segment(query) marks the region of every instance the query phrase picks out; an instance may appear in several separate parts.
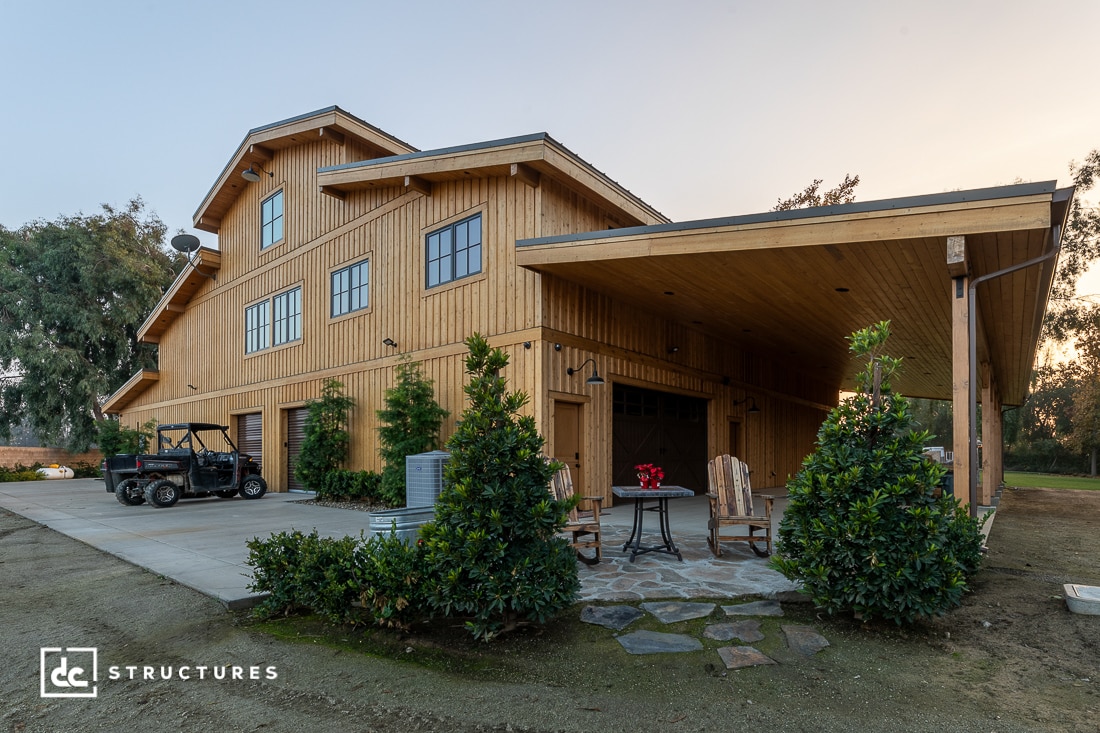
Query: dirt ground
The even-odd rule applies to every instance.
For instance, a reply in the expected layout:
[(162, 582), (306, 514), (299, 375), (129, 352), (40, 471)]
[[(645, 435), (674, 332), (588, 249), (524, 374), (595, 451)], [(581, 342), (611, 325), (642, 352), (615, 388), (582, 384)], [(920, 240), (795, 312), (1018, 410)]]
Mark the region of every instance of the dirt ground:
[[(186, 589), (0, 509), (0, 679), (0, 728), (12, 731), (301, 731), (694, 731), (751, 729), (786, 731), (1100, 731), (1100, 617), (1069, 614), (1061, 595), (1063, 582), (1100, 585), (1100, 492), (1006, 490), (989, 541), (989, 554), (963, 607), (934, 622), (908, 629), (864, 626), (848, 619), (820, 619), (808, 604), (787, 605), (784, 619), (761, 619), (766, 639), (756, 645), (780, 664), (726, 672), (714, 650), (729, 643), (706, 640), (698, 653), (627, 656), (609, 630), (578, 622), (580, 605), (544, 629), (528, 629), (493, 645), (473, 643), (455, 628), (423, 629), (412, 635), (325, 626), (307, 618), (260, 624)], [(40, 698), (40, 648), (97, 648), (99, 676), (95, 699)], [(830, 641), (830, 647), (807, 659), (785, 648), (781, 624), (810, 624)], [(663, 627), (651, 618), (631, 627), (700, 635), (706, 619)], [(216, 679), (216, 669), (238, 668), (243, 679)], [(88, 652), (70, 652), (74, 665)], [(158, 679), (169, 666), (171, 680)], [(113, 666), (122, 679), (109, 679)], [(143, 679), (148, 666), (156, 679)]]

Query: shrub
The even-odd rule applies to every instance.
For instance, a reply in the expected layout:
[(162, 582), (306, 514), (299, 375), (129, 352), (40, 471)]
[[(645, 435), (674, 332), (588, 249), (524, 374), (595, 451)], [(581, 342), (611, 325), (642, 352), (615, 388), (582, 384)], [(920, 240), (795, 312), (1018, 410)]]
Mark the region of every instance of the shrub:
[(879, 353), (890, 332), (888, 321), (852, 334), (850, 350), (867, 359), (866, 369), (857, 376), (858, 392), (832, 411), (819, 431), (816, 451), (804, 460), (800, 472), (787, 485), (790, 499), (779, 528), (778, 554), (772, 564), (790, 580), (800, 581), (815, 603), (831, 614), (849, 609), (865, 620), (883, 618), (901, 624), (936, 615), (960, 604), (969, 578), (979, 567), (981, 544), (980, 526), (949, 493), (939, 491), (946, 468), (921, 456), (929, 434), (912, 430), (913, 421), (906, 398), (891, 391), (890, 380), (901, 361)]
[(347, 429), (348, 413), (355, 403), (353, 399), (343, 394), (343, 384), (336, 379), (325, 381), (320, 399), (307, 403), (306, 408), (308, 412), (304, 429), (305, 434), (295, 469), (295, 476), (308, 490), (317, 491), (326, 473), (339, 469), (347, 458), (350, 440)]
[(421, 374), (418, 363), (403, 361), (396, 368), (397, 384), (385, 392), (385, 409), (376, 412), (381, 424), (379, 428), (380, 450), (384, 465), (381, 485), (384, 500), (392, 506), (403, 506), (406, 500), (405, 457), (437, 449), (441, 422), (450, 414), (435, 402), (432, 381)]
[(434, 609), (444, 616), (469, 617), (466, 626), (476, 638), (487, 640), (525, 620), (543, 622), (572, 602), (579, 587), (575, 556), (564, 539), (554, 536), (565, 524), (567, 503), (553, 500), (547, 487), (558, 465), (545, 461), (541, 451), (543, 444), (532, 417), (516, 415), (528, 399), (524, 393), (507, 393), (501, 371), (509, 362), (501, 349), (491, 349), (484, 338), (476, 334), (465, 340), (469, 351), (465, 369), (471, 378), (464, 390), (470, 401), (446, 447), (452, 453), (444, 472), (444, 486), (436, 506), (436, 520), (421, 528), (428, 568), (427, 598)]
[(152, 444), (157, 424), (156, 420), (150, 420), (136, 428), (125, 427), (119, 420), (108, 418), (97, 421), (97, 445), (106, 458), (121, 454), (137, 454), (145, 452), (147, 446)]
[(43, 480), (43, 477), (37, 473), (36, 467), (28, 467), (18, 464), (11, 468), (0, 467), (0, 482), (17, 482)]
[(308, 609), (336, 623), (354, 617), (352, 602), (358, 598), (359, 592), (356, 570), (360, 560), (357, 552), (359, 540), (353, 537), (337, 539), (320, 537), (315, 529), (309, 536), (295, 530), (274, 534), (267, 541), (256, 538), (248, 541), (249, 555), (247, 562), (253, 569), (253, 580), (249, 586), (251, 590), (270, 593), (255, 609), (255, 615), (264, 618), (280, 614), (286, 615), (304, 609)]
[(325, 473), (316, 489), (317, 499), (325, 501), (368, 501), (377, 502), (382, 500), (381, 487), (381, 475), (377, 473), (368, 471), (354, 471), (340, 469)]
[(414, 623), (427, 617), (429, 613), (425, 592), (425, 583), (428, 571), (425, 561), (425, 549), (423, 541), (407, 542), (391, 533), (387, 535), (371, 537), (361, 549), (356, 578), (359, 584), (361, 604), (364, 610), (378, 625), (408, 629)]

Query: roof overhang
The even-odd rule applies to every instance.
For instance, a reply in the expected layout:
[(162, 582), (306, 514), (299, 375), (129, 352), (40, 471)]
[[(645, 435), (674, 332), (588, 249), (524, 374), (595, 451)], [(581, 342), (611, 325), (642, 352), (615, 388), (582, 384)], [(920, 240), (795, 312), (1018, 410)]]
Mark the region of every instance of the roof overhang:
[[(909, 396), (945, 399), (952, 397), (952, 314), (953, 282), (947, 267), (947, 237), (965, 236), (972, 277), (990, 274), (1054, 250), (1073, 192), (1048, 182), (807, 209), (519, 241), (516, 248), (518, 264), (543, 274), (566, 279), (630, 305), (671, 318), (760, 355), (791, 364), (841, 389), (850, 388), (855, 370), (845, 338), (858, 329), (888, 318), (892, 323), (891, 354), (904, 359), (895, 387)], [(989, 366), (1006, 404), (1018, 404), (1025, 399), (1057, 257), (981, 285), (977, 289), (979, 359)]]
[(545, 133), (537, 134), (380, 158), (318, 169), (318, 182), (323, 193), (343, 198), (349, 192), (376, 187), (404, 186), (429, 193), (431, 183), (481, 177), (513, 176), (531, 186), (538, 186), (541, 176), (546, 175), (619, 213), (626, 225), (650, 225), (668, 222), (667, 218), (640, 199), (580, 158)]
[(120, 388), (103, 403), (102, 410), (105, 414), (118, 414), (143, 392), (159, 380), (159, 372), (154, 370), (141, 370), (134, 375)]
[(139, 342), (156, 344), (171, 323), (186, 310), (186, 305), (194, 295), (208, 283), (214, 281), (216, 272), (220, 269), (221, 253), (217, 250), (202, 246), (183, 269), (139, 329), (137, 336)]
[(335, 106), (320, 110), (250, 130), (219, 176), (194, 215), (195, 228), (214, 233), (219, 231), (222, 219), (247, 184), (240, 174), (254, 164), (267, 165), (272, 159), (276, 151), (310, 142), (325, 140), (342, 146), (350, 139), (362, 144), (376, 157), (413, 152), (417, 149)]

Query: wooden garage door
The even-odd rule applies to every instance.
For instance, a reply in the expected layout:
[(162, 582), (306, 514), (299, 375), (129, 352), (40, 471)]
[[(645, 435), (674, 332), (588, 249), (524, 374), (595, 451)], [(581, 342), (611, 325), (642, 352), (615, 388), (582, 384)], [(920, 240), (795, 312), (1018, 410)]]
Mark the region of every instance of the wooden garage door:
[(288, 490), (304, 490), (304, 486), (294, 477), (294, 471), (305, 436), (305, 427), (309, 409), (303, 408), (286, 410), (287, 422), (287, 439), (286, 443), (287, 453), (287, 484)]
[(262, 438), (262, 413), (257, 412), (237, 416), (237, 444), (240, 452), (251, 456), (258, 463), (262, 464), (263, 445)]
[(661, 466), (666, 476), (664, 483), (689, 488), (698, 493), (706, 492), (707, 482), (707, 400), (624, 385), (614, 384), (613, 389), (613, 485), (637, 485), (635, 465), (649, 462)]

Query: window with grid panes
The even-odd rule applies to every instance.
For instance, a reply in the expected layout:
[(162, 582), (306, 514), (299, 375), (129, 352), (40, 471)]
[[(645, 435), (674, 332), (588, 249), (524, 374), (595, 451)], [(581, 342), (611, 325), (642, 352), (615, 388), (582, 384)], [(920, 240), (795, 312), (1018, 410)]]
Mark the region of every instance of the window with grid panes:
[(301, 339), (301, 288), (299, 287), (275, 296), (272, 300), (274, 315), (274, 345), (279, 345)]
[(430, 288), (482, 272), (482, 236), (481, 215), (477, 214), (426, 235), (426, 286)]
[(369, 259), (357, 263), (333, 272), (331, 276), (331, 316), (335, 317), (369, 307)]
[(267, 348), (269, 344), (269, 301), (263, 301), (245, 309), (245, 353), (252, 353)]
[(261, 205), (261, 249), (265, 249), (283, 240), (284, 234), (284, 196), (282, 191), (278, 191), (263, 201)]

